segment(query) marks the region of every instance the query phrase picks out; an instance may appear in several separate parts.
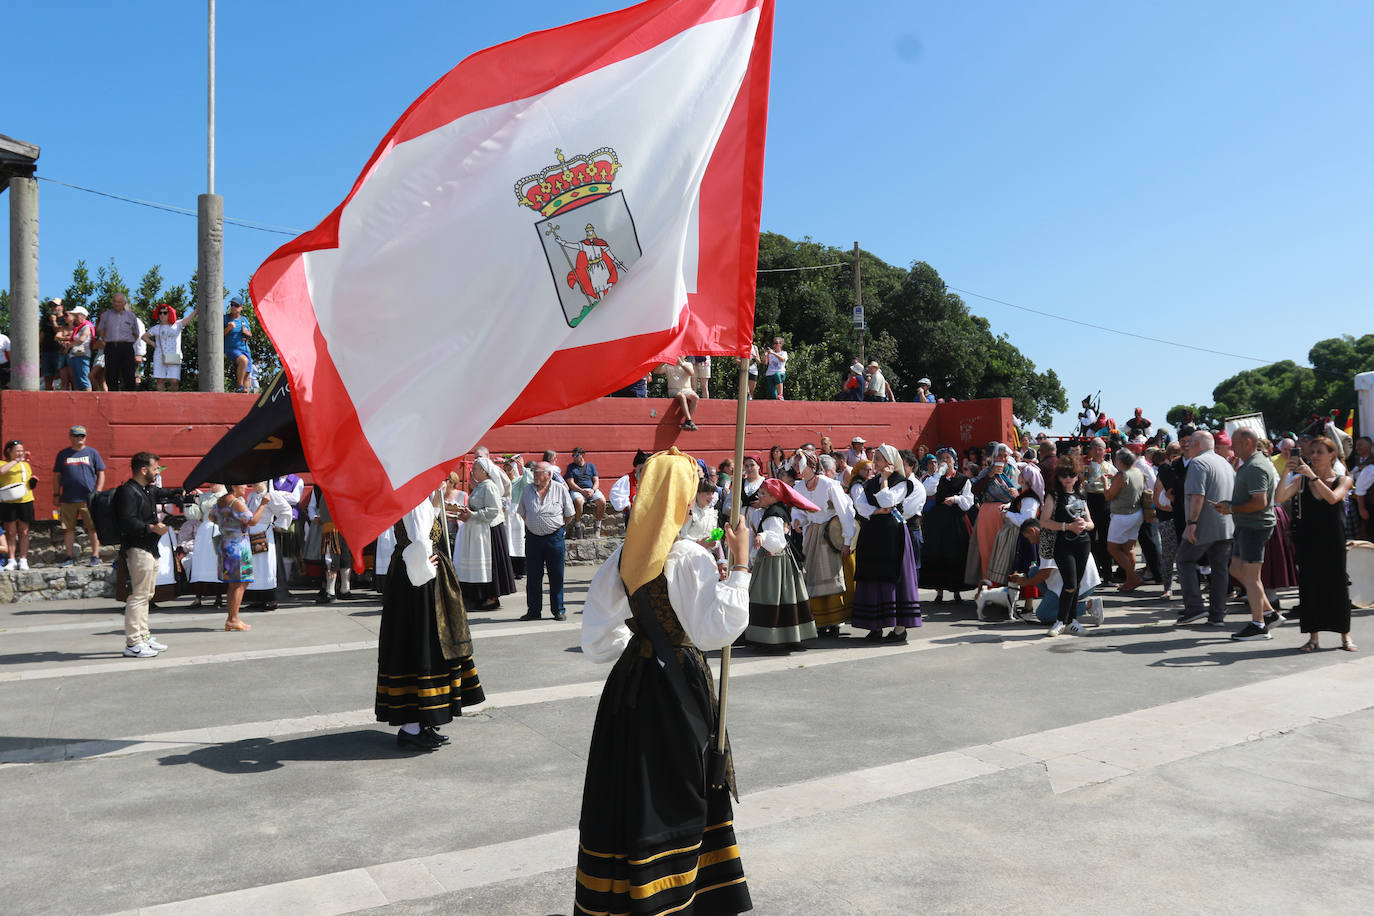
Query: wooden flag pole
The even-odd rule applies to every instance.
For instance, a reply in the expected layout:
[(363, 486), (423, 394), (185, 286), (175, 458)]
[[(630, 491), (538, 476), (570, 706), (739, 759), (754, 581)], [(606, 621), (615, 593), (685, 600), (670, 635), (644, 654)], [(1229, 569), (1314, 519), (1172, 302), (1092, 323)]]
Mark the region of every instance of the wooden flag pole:
[[(748, 396), (748, 374), (749, 358), (741, 356), (738, 382), (736, 432), (734, 459), (734, 472), (731, 482), (731, 493), (730, 528), (735, 529), (742, 512), (744, 447)], [(731, 651), (731, 646), (727, 645), (722, 649), (719, 700), (717, 747), (718, 754), (723, 756), (726, 746), (726, 721), (728, 681)], [(744, 558), (730, 557), (731, 566), (739, 563), (748, 564), (748, 554)]]

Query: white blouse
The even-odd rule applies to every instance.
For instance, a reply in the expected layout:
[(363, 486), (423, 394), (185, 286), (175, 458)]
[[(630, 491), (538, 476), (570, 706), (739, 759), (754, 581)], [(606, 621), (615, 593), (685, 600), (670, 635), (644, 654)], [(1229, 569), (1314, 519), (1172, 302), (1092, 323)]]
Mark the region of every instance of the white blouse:
[(613, 484), (609, 493), (608, 500), (614, 511), (621, 512), (630, 507), (630, 475), (624, 475)]
[(761, 549), (772, 555), (778, 555), (787, 548), (786, 527), (782, 519), (775, 516), (769, 516), (763, 520), (761, 529), (758, 533), (761, 540)]
[[(715, 561), (705, 549), (691, 541), (679, 540), (670, 548), (664, 568), (671, 604), (686, 634), (696, 646), (704, 651), (718, 649), (732, 643), (747, 626), (749, 617), (749, 573), (739, 570), (731, 572), (729, 578), (722, 583)], [(629, 642), (632, 634), (625, 621), (633, 616), (619, 568), (622, 546), (615, 549), (590, 584), (583, 611), (581, 644), (584, 655), (592, 661), (602, 663), (616, 660)]]
[(809, 489), (805, 481), (799, 480), (793, 488), (797, 493), (819, 507), (819, 512), (808, 512), (795, 508), (791, 511), (793, 520), (810, 525), (825, 525), (834, 517), (840, 517), (843, 536), (846, 542), (851, 542), (857, 533), (854, 503), (845, 495), (843, 486), (833, 479), (816, 476), (816, 490)]
[(1040, 509), (1040, 503), (1034, 496), (1026, 495), (1022, 499), (1020, 512), (1009, 510), (1005, 512), (1005, 519), (1016, 524), (1018, 528), (1030, 519), (1039, 517)]

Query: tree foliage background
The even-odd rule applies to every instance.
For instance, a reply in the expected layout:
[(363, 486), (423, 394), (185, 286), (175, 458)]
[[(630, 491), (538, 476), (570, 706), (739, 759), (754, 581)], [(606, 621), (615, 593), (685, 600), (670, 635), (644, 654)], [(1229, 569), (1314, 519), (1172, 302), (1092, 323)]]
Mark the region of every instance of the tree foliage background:
[(1272, 432), (1298, 431), (1307, 426), (1313, 414), (1326, 415), (1332, 410), (1349, 411), (1356, 407), (1357, 401), (1353, 381), (1355, 374), (1374, 370), (1374, 333), (1357, 338), (1347, 335), (1318, 341), (1308, 352), (1309, 367), (1286, 360), (1243, 371), (1223, 381), (1213, 389), (1213, 405), (1177, 405), (1169, 411), (1168, 422), (1177, 424), (1187, 409), (1192, 409), (1200, 421), (1217, 428), (1227, 416), (1257, 412), (1264, 413), (1266, 423)]

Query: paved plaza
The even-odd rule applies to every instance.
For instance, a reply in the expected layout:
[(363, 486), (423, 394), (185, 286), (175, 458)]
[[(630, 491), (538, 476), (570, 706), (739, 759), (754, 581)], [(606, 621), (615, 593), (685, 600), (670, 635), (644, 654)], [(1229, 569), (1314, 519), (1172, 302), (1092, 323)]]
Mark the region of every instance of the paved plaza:
[[(1374, 622), (1357, 610), (1354, 636), (1368, 651), (1342, 653), (1332, 633), (1323, 652), (1302, 656), (1296, 621), (1268, 641), (1234, 643), (1228, 637), (1248, 616), (1233, 604), (1228, 629), (1171, 626), (1177, 610), (1150, 587), (1131, 599), (1108, 597), (1106, 624), (1082, 637), (1043, 638), (1042, 627), (975, 621), (972, 606), (935, 605), (924, 591), (926, 622), (907, 645), (870, 647), (847, 633), (787, 658), (735, 652), (729, 718), (741, 794), (735, 825), (758, 914), (1055, 913), (1366, 913), (1374, 891)], [(6, 913), (228, 913), (562, 914), (570, 912), (582, 781), (595, 706), (609, 667), (590, 664), (578, 651), (578, 614), (592, 568), (570, 569), (569, 621), (520, 622), (522, 595), (472, 617), (476, 661), (489, 701), (445, 729), (453, 744), (428, 756), (397, 752), (393, 730), (375, 723), (371, 711), (380, 605), (374, 593), (316, 608), (304, 593), (277, 612), (245, 614), (251, 633), (224, 633), (222, 612), (188, 609), (183, 598), (153, 613), (153, 632), (172, 648), (154, 660), (123, 659), (121, 610), (111, 599), (0, 605), (0, 792), (5, 842), (0, 887)]]

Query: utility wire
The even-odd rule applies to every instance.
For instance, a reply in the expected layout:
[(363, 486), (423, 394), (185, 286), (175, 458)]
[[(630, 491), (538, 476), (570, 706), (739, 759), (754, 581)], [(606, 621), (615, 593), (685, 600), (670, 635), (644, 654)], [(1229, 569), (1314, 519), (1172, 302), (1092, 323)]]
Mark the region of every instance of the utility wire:
[(948, 289), (1015, 309), (1093, 329), (1142, 340), (1218, 355), (1241, 359), (1263, 364), (1268, 364), (1276, 361), (1239, 354), (1136, 333), (1083, 321), (1053, 313), (1023, 306), (968, 290), (946, 285)]
[(831, 264), (801, 267), (761, 269), (757, 269), (756, 273), (791, 272), (825, 269), (827, 268), (851, 266), (851, 262), (839, 262)]
[[(36, 176), (42, 181), (108, 198), (181, 215), (197, 217), (197, 212), (182, 207), (134, 198), (77, 185), (42, 176)], [(293, 236), (301, 235), (301, 230), (255, 223), (225, 216), (222, 221), (229, 224), (260, 231)]]

